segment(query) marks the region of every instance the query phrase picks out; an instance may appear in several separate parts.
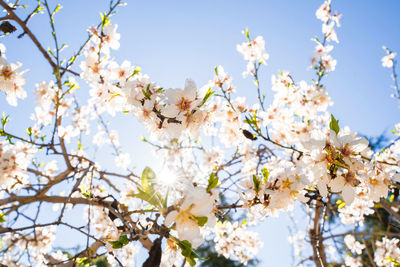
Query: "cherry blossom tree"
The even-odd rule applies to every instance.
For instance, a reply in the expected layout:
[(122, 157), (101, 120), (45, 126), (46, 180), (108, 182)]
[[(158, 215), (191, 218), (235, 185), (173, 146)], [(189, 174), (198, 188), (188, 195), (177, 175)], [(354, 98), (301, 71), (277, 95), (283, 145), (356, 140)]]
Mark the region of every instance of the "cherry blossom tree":
[[(113, 52), (120, 48), (118, 28), (111, 18), (124, 3), (120, 0), (110, 0), (109, 9), (101, 14), (98, 25), (88, 29), (88, 37), (72, 55), (66, 56), (61, 51), (66, 47), (58, 40), (55, 22), (62, 5), (42, 0), (26, 6), (17, 1), (0, 0), (3, 9), (0, 28), (4, 36), (19, 34), (19, 38), (28, 38), (50, 67), (52, 79), (36, 84), (35, 89), (27, 89), (23, 59), (7, 58), (6, 47), (0, 44), (0, 95), (12, 106), (22, 105), (27, 95), (36, 95), (36, 105), (30, 116), (30, 127), (24, 132), (11, 132), (12, 116), (3, 112), (0, 131), (0, 264), (11, 266), (92, 266), (102, 261), (111, 266), (193, 266), (208, 261), (204, 248), (240, 266), (253, 262), (263, 243), (257, 234), (248, 227), (274, 216), (302, 207), (310, 220), (306, 228), (289, 237), (295, 248), (296, 266), (395, 266), (400, 264), (399, 227), (400, 138), (396, 138), (381, 147), (371, 145), (367, 139), (345, 127), (327, 110), (333, 103), (322, 81), (335, 70), (337, 62), (330, 54), (339, 41), (340, 13), (335, 12), (330, 0), (324, 1), (315, 14), (322, 24), (322, 37), (313, 39), (315, 46), (310, 66), (316, 76), (310, 81), (298, 80), (295, 74), (284, 71), (272, 76), (272, 102), (268, 105), (259, 77), (269, 58), (264, 38), (244, 29), (242, 43), (236, 46), (245, 61), (243, 76), (253, 80), (257, 94), (256, 104), (250, 105), (245, 98), (237, 95), (231, 76), (222, 66), (216, 66), (208, 83), (199, 87), (190, 77), (177, 88), (163, 88), (128, 60), (120, 62), (114, 59)], [(142, 139), (164, 163), (169, 171), (167, 175), (154, 172), (151, 164), (142, 170), (133, 169), (134, 162), (119, 141), (119, 130), (110, 126), (109, 121), (122, 116), (134, 117), (149, 131)], [(68, 229), (85, 238), (80, 250), (59, 249), (53, 245), (57, 233)], [(53, 46), (46, 50), (30, 24), (34, 16), (48, 16)], [(395, 90), (393, 97), (400, 99), (396, 71), (396, 53), (385, 47), (381, 66), (391, 69)], [(112, 148), (115, 169), (109, 170), (95, 156), (106, 146)], [(143, 262), (133, 262), (140, 248), (148, 252)], [(78, 93), (80, 87), (90, 88), (84, 97)], [(394, 136), (400, 136), (400, 125), (394, 125)], [(74, 211), (82, 215), (71, 220)]]

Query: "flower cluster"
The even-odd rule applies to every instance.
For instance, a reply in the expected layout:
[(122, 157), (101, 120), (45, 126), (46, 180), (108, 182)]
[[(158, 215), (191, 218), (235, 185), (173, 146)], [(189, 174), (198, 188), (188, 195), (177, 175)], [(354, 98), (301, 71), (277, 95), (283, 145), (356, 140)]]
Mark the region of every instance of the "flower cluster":
[[(7, 233), (6, 235), (2, 236), (2, 242), (7, 245), (10, 251), (5, 258), (0, 259), (0, 264), (10, 264), (14, 267), (13, 260), (18, 257), (25, 251), (29, 248), (29, 252), (35, 260), (37, 264), (35, 266), (45, 267), (49, 263), (46, 254), (52, 250), (52, 244), (55, 239), (56, 227), (55, 225), (47, 227), (37, 227), (34, 233), (28, 234), (21, 236), (18, 234), (11, 234)], [(13, 253), (17, 253), (14, 256)]]
[(268, 126), (269, 135), (272, 140), (280, 144), (293, 145), (301, 144), (311, 139), (311, 133), (315, 130), (321, 129), (321, 125), (328, 123), (328, 116), (327, 109), (332, 103), (330, 97), (324, 88), (316, 85), (309, 84), (304, 81), (298, 83), (294, 83), (291, 76), (288, 72), (283, 72), (276, 76), (272, 76), (272, 89), (274, 93), (274, 98), (272, 103), (265, 112), (260, 112), (258, 116), (263, 119), (262, 126)]
[(318, 40), (318, 38), (314, 39), (317, 45), (316, 46), (313, 57), (311, 61), (312, 67), (318, 71), (318, 75), (321, 76), (335, 70), (336, 64), (336, 60), (332, 58), (332, 56), (328, 54), (332, 51), (333, 47), (332, 45), (328, 45), (327, 42), (332, 41), (337, 43), (339, 42), (336, 34), (335, 27), (340, 27), (340, 22), (341, 14), (336, 13), (332, 15), (331, 4), (331, 0), (329, 0), (324, 2), (316, 12), (316, 17), (323, 22), (322, 27), (322, 32), (324, 35), (323, 41)]
[[(367, 139), (345, 127), (340, 128), (338, 120), (327, 111), (332, 101), (321, 81), (322, 77), (335, 70), (336, 60), (329, 55), (333, 48), (328, 42), (338, 42), (335, 29), (340, 26), (340, 14), (332, 14), (331, 1), (326, 0), (316, 12), (316, 17), (322, 21), (323, 40), (314, 39), (317, 43), (311, 65), (317, 72), (317, 79), (310, 82), (294, 80), (289, 72), (283, 71), (271, 78), (273, 97), (268, 107), (260, 93), (259, 68), (269, 60), (263, 36), (251, 38), (247, 29), (245, 33), (247, 40), (236, 48), (248, 64), (244, 76), (249, 74), (254, 78), (258, 95), (258, 104), (252, 104), (243, 97), (233, 96), (235, 89), (231, 77), (222, 66), (215, 67), (215, 74), (208, 83), (199, 88), (192, 79), (186, 79), (183, 88), (163, 89), (129, 61), (116, 62), (110, 52), (119, 48), (120, 34), (104, 13), (99, 27), (89, 29), (90, 38), (76, 55), (83, 54), (79, 73), (70, 68), (75, 61), (75, 55), (63, 69), (58, 61), (53, 81), (37, 83), (35, 92), (37, 105), (31, 117), (35, 124), (27, 130), (27, 138), (5, 133), (5, 119), (0, 133), (7, 141), (0, 141), (0, 179), (1, 195), (11, 198), (1, 209), (15, 215), (16, 226), (21, 216), (34, 223), (21, 231), (13, 230), (14, 222), (7, 217), (7, 227), (0, 227), (1, 231), (9, 232), (1, 240), (8, 248), (0, 252), (2, 264), (15, 265), (14, 256), (28, 247), (38, 266), (68, 260), (60, 251), (50, 251), (55, 237), (55, 227), (40, 227), (37, 221), (24, 214), (21, 206), (47, 202), (53, 203), (53, 211), (59, 215), (53, 225), (63, 224), (86, 235), (88, 241), (95, 240), (94, 245), (101, 247), (110, 265), (135, 265), (134, 256), (139, 249), (133, 241), (138, 241), (152, 253), (163, 248), (159, 242), (166, 237), (168, 247), (162, 257), (161, 266), (175, 266), (183, 260), (193, 265), (198, 257), (195, 251), (206, 239), (212, 236), (217, 254), (247, 264), (256, 254), (262, 245), (257, 235), (235, 219), (230, 222), (224, 219), (234, 210), (243, 208), (248, 224), (255, 224), (269, 216), (293, 209), (298, 200), (314, 213), (308, 239), (303, 231), (293, 235), (290, 240), (295, 246), (296, 257), (302, 253), (306, 240), (321, 242), (313, 248), (314, 260), (324, 254), (317, 250), (333, 247), (326, 240), (340, 235), (324, 236), (324, 226), (331, 213), (339, 214), (342, 224), (363, 226), (365, 216), (373, 214), (383, 197), (397, 198), (400, 179), (400, 139), (396, 139), (380, 151), (374, 152)], [(121, 115), (128, 112), (147, 128), (151, 137), (141, 139), (155, 148), (156, 154), (164, 159), (164, 170), (157, 176), (148, 166), (140, 177), (128, 168), (131, 163), (130, 154), (122, 152), (119, 135), (102, 117)], [(27, 95), (21, 87), (25, 82), (20, 69), (22, 64), (9, 64), (4, 55), (5, 48), (0, 44), (0, 90), (6, 93), (9, 104), (16, 105), (18, 99)], [(89, 140), (95, 145), (94, 152), (108, 143), (113, 148), (116, 171), (103, 171), (96, 159), (90, 159), (83, 133), (89, 134), (94, 120), (98, 121), (98, 127)], [(399, 239), (384, 239), (376, 242), (375, 261), (377, 266), (387, 266), (400, 260)], [(360, 266), (369, 246), (358, 241), (355, 235), (344, 235), (344, 243), (348, 249), (343, 261), (346, 266)], [(65, 210), (73, 208), (75, 204), (85, 204), (83, 215), (85, 227), (76, 227), (65, 223)], [(86, 104), (80, 104), (74, 91), (80, 87), (74, 78), (63, 76), (67, 72), (75, 75), (87, 83), (90, 88)], [(385, 48), (387, 55), (381, 60), (384, 67), (394, 68), (396, 54)], [(38, 163), (33, 158), (37, 148), (42, 151), (46, 148), (43, 162)], [(396, 207), (386, 210), (392, 215), (398, 215)], [(38, 179), (34, 183), (29, 180), (28, 171)], [(27, 192), (25, 196), (16, 195), (22, 187)], [(92, 251), (86, 248), (87, 255), (94, 256), (97, 248)], [(68, 147), (77, 140), (78, 149)], [(113, 178), (124, 178), (124, 184), (117, 182)], [(60, 157), (64, 163), (60, 164), (53, 157)], [(399, 135), (400, 126), (396, 125), (395, 134)], [(0, 223), (5, 218), (1, 212)]]
[(259, 239), (258, 234), (254, 232), (247, 230), (245, 224), (240, 224), (237, 222), (233, 223), (225, 221), (224, 223), (218, 223), (214, 229), (215, 233), (214, 241), (216, 244), (215, 248), (218, 254), (220, 254), (227, 258), (231, 257), (236, 260), (239, 260), (242, 264), (246, 265), (248, 261), (254, 258), (263, 244)]
[(360, 243), (361, 242), (356, 241), (355, 237), (352, 235), (350, 234), (345, 236), (344, 241), (347, 247), (351, 252), (356, 254), (359, 255), (361, 254), (363, 249), (365, 249), (365, 245)]
[(140, 73), (140, 68), (132, 66), (127, 60), (119, 64), (109, 57), (110, 49), (117, 49), (119, 36), (116, 32), (116, 25), (109, 24), (100, 32), (94, 29), (90, 30), (93, 36), (85, 51), (86, 60), (81, 63), (82, 72), (81, 77), (89, 83), (92, 88), (90, 94), (89, 107), (94, 107), (99, 114), (105, 111), (113, 115), (117, 112), (129, 112), (139, 119), (146, 127), (160, 139), (180, 138), (185, 132), (196, 138), (199, 133), (199, 126), (208, 120), (209, 114), (205, 107), (205, 103), (212, 93), (207, 86), (198, 90), (193, 80), (187, 78), (184, 89), (170, 89), (166, 90), (150, 81), (149, 76)]
[(366, 198), (357, 197), (351, 204), (352, 205), (346, 205), (343, 207), (339, 209), (339, 216), (341, 220), (342, 223), (346, 225), (354, 225), (358, 224), (363, 227), (365, 216), (373, 214), (375, 212), (373, 208), (375, 206), (374, 205), (373, 201)]
[(9, 191), (15, 191), (28, 184), (28, 176), (26, 172), (27, 168), (28, 167), (35, 152), (35, 149), (30, 145), (25, 143), (19, 142), (13, 145), (5, 141), (0, 141), (0, 181), (1, 189), (5, 189)]
[(243, 76), (247, 76), (249, 74), (255, 76), (257, 71), (260, 64), (267, 64), (266, 62), (270, 56), (265, 51), (265, 42), (263, 36), (258, 36), (253, 39), (250, 39), (248, 29), (246, 29), (245, 35), (248, 41), (241, 44), (237, 46), (237, 51), (243, 55), (244, 59), (248, 62), (247, 67), (245, 72), (243, 72)]
[[(346, 204), (346, 209), (340, 209), (344, 219), (345, 212), (361, 222), (364, 215), (371, 213), (369, 200), (377, 202), (383, 197), (387, 196), (393, 181), (397, 176), (399, 159), (399, 151), (396, 142), (383, 153), (373, 154), (366, 139), (358, 136), (347, 128), (339, 129), (335, 117), (328, 121), (326, 109), (331, 104), (329, 96), (320, 85), (308, 85), (303, 81), (298, 84), (294, 83), (290, 75), (284, 72), (277, 78), (273, 78), (274, 101), (266, 111), (258, 111), (254, 112), (249, 123), (256, 132), (262, 125), (268, 128), (268, 137), (262, 137), (292, 151), (289, 161), (273, 157), (268, 160), (259, 174), (253, 171), (254, 176), (242, 182), (243, 189), (239, 193), (246, 206), (250, 207), (250, 211), (261, 210), (257, 208), (251, 208), (256, 204), (261, 203), (270, 210), (265, 212), (270, 214), (277, 210), (286, 210), (292, 208), (295, 199), (307, 202), (309, 198), (310, 186), (314, 187), (322, 197), (326, 198), (329, 194), (340, 193)], [(350, 206), (356, 197), (359, 204)], [(356, 209), (364, 208), (358, 212), (359, 216), (354, 216)]]
[(21, 87), (27, 82), (23, 76), (26, 71), (21, 71), (22, 64), (18, 62), (14, 63), (9, 63), (6, 58), (5, 53), (6, 49), (4, 45), (0, 43), (0, 91), (4, 91), (6, 95), (6, 99), (9, 104), (13, 106), (17, 106), (17, 99), (22, 99), (26, 98), (27, 94), (25, 90)]
[(380, 241), (376, 241), (376, 248), (374, 256), (375, 263), (379, 266), (397, 266), (400, 261), (400, 253), (399, 242), (400, 240), (396, 238), (389, 239), (385, 237)]

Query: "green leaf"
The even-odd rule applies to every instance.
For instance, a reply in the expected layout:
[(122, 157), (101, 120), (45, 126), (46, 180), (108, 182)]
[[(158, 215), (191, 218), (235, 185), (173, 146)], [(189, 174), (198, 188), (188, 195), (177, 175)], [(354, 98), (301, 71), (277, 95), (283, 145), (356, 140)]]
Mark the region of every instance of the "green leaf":
[(103, 27), (107, 27), (109, 25), (110, 21), (107, 16), (106, 13), (100, 13), (101, 21), (102, 28)]
[(248, 124), (251, 125), (253, 125), (257, 130), (259, 127), (257, 121), (257, 113), (255, 110), (254, 115), (249, 114), (248, 117), (246, 114), (245, 119), (243, 122)]
[(207, 192), (210, 192), (210, 190), (218, 186), (219, 182), (219, 179), (217, 175), (213, 172), (210, 176), (208, 180)]
[(193, 251), (192, 246), (190, 242), (186, 240), (181, 241), (176, 239), (178, 246), (181, 248), (182, 254), (186, 259), (186, 260), (190, 265), (191, 266), (195, 266), (196, 263), (195, 258), (196, 258), (200, 259), (199, 255), (198, 255)]
[(186, 258), (188, 263), (189, 263), (190, 266), (195, 266), (196, 264), (196, 262), (194, 258), (187, 258), (189, 257)]
[(140, 73), (141, 69), (140, 67), (135, 67), (134, 71), (132, 75), (133, 76)]
[(142, 173), (141, 179), (141, 183), (144, 190), (144, 191), (149, 193), (154, 191), (153, 187), (154, 185), (154, 181), (156, 176), (154, 172), (149, 167), (145, 167), (145, 168)]
[(71, 85), (68, 91), (74, 90), (75, 89), (79, 89), (80, 88), (78, 83), (75, 83), (71, 84)]
[(261, 170), (261, 172), (263, 176), (263, 184), (265, 184), (268, 180), (269, 176), (269, 172), (267, 168), (265, 167), (264, 166)]
[(399, 266), (400, 264), (400, 262), (397, 261), (389, 256), (386, 256), (386, 258), (389, 262), (393, 263), (394, 266)]
[(81, 193), (85, 198), (90, 199), (90, 196), (91, 190), (86, 190), (86, 189), (84, 185), (82, 185), (81, 189)]
[(59, 12), (59, 10), (63, 7), (59, 4), (58, 3), (55, 9), (54, 8), (53, 14), (54, 14), (58, 12)]
[(256, 79), (254, 79), (254, 84), (257, 86), (259, 86), (259, 81)]
[(164, 211), (167, 211), (168, 206), (167, 205), (168, 197), (169, 193), (169, 189), (168, 187), (166, 195), (164, 199), (162, 199), (161, 203)]
[(334, 131), (337, 135), (338, 134), (340, 130), (339, 125), (339, 121), (335, 119), (335, 118), (331, 113), (331, 121), (329, 125), (330, 129)]
[(74, 62), (76, 57), (74, 56), (72, 56), (68, 61), (68, 63), (70, 63)]
[(208, 222), (208, 218), (207, 216), (203, 216), (197, 217), (198, 216), (193, 216), (193, 218), (197, 223), (200, 227), (202, 227)]
[(112, 246), (112, 248), (117, 249), (119, 249), (123, 247), (129, 243), (129, 239), (128, 239), (127, 235), (123, 235), (121, 236), (120, 236), (119, 240), (115, 241), (109, 241), (109, 242)]
[(78, 263), (78, 266), (81, 267), (86, 267), (90, 266), (91, 262), (91, 260), (85, 257), (81, 258), (77, 258), (76, 260), (76, 263)]
[(63, 44), (59, 50), (60, 52), (64, 49), (68, 47), (68, 45), (64, 44)]
[(129, 241), (127, 237), (127, 235), (122, 235), (120, 238), (120, 242), (121, 242), (125, 245), (126, 245), (130, 242)]
[(245, 30), (245, 36), (248, 38), (246, 39), (250, 39), (249, 32), (249, 30), (247, 26)]
[(260, 190), (260, 180), (255, 176), (257, 175), (253, 175), (253, 181), (256, 193), (257, 192)]
[(1, 213), (0, 216), (0, 223), (4, 223), (6, 220), (5, 221), (5, 217), (4, 213)]
[(131, 194), (127, 196), (129, 196), (136, 197), (145, 201), (157, 208), (163, 213), (165, 213), (167, 208), (168, 191), (164, 199), (164, 197), (160, 194), (161, 193), (155, 191), (154, 186), (155, 182), (154, 181), (156, 176), (154, 172), (148, 167), (147, 167), (143, 170), (141, 178), (142, 189), (138, 188), (139, 193), (135, 194)]
[(150, 100), (151, 99), (149, 93), (148, 95), (148, 91), (143, 89), (142, 88), (142, 92), (145, 97), (146, 98)]
[(9, 120), (9, 116), (6, 116), (4, 111), (2, 114), (1, 124), (2, 122), (3, 127), (4, 129), (4, 127), (8, 121)]
[(159, 200), (157, 199), (157, 195), (155, 194), (150, 194), (138, 188), (139, 193), (135, 194), (130, 194), (127, 196), (135, 197), (143, 200), (154, 206), (159, 208), (160, 206)]
[(204, 97), (201, 105), (200, 106), (204, 105), (206, 102), (215, 92), (211, 90), (211, 87), (210, 87)]
[(53, 52), (49, 47), (47, 51), (50, 55), (51, 54), (54, 58), (55, 56)]
[(80, 139), (78, 142), (78, 150), (82, 150), (82, 147), (83, 149)]

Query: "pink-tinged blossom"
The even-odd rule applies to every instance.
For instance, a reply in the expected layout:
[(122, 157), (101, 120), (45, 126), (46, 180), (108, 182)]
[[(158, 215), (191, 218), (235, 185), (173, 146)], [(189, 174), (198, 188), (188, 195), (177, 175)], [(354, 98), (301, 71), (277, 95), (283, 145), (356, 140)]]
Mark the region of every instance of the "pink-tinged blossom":
[(23, 187), (28, 184), (28, 179), (27, 169), (36, 150), (31, 145), (20, 142), (18, 142), (15, 144), (10, 144), (5, 141), (0, 141), (0, 187), (12, 191), (17, 190)]
[(49, 162), (45, 165), (44, 171), (46, 175), (50, 176), (50, 177), (55, 175), (59, 170), (58, 166), (57, 165), (57, 161), (55, 160), (53, 160)]
[(353, 253), (358, 254), (356, 255), (360, 255), (362, 254), (362, 250), (365, 249), (365, 245), (360, 243), (361, 242), (356, 241), (355, 237), (352, 235), (350, 234), (345, 236), (344, 241), (348, 249)]
[(376, 241), (376, 247), (374, 255), (374, 260), (377, 266), (381, 267), (382, 266), (396, 266), (395, 262), (400, 262), (400, 254), (399, 239), (395, 238), (390, 239), (386, 237), (383, 237), (381, 241)]
[(345, 207), (339, 209), (339, 216), (341, 220), (342, 223), (346, 225), (351, 225), (358, 224), (361, 226), (363, 225), (365, 216), (369, 215), (374, 213), (374, 208), (373, 210), (374, 205), (373, 201), (370, 200), (365, 198), (360, 198), (358, 197), (349, 205), (346, 204)]
[(232, 88), (231, 84), (232, 82), (232, 78), (225, 72), (224, 68), (220, 65), (215, 68), (216, 74), (212, 82), (214, 84), (218, 87), (221, 88), (225, 85), (225, 88), (226, 86), (228, 92), (233, 92), (234, 90), (229, 88)]
[(167, 100), (167, 105), (164, 109), (162, 113), (167, 117), (172, 118), (176, 117), (179, 115), (185, 115), (191, 112), (195, 108), (199, 105), (200, 101), (197, 97), (196, 85), (193, 80), (187, 78), (184, 89), (171, 89), (167, 90), (166, 94)]
[[(47, 266), (48, 260), (45, 255), (51, 251), (53, 243), (56, 237), (56, 225), (52, 225), (48, 227), (36, 227), (34, 233), (26, 234), (23, 235), (18, 233), (7, 233), (2, 236), (2, 241), (3, 245), (7, 246), (11, 250), (18, 251), (19, 253), (23, 253), (29, 248), (30, 257), (32, 257), (35, 263), (35, 266)], [(0, 263), (7, 263), (7, 256), (0, 259)], [(10, 260), (11, 266), (23, 266), (21, 265), (16, 265), (15, 262)]]
[(71, 138), (75, 137), (79, 135), (79, 130), (71, 125), (69, 125), (65, 127), (60, 125), (58, 128), (58, 136), (63, 139), (66, 143), (70, 143), (71, 142)]
[(105, 67), (107, 63), (106, 60), (99, 61), (99, 58), (98, 53), (87, 51), (85, 51), (85, 60), (80, 63), (80, 67), (82, 71), (80, 76), (83, 79), (90, 82), (95, 82), (99, 80), (100, 78), (100, 74), (101, 70)]
[(361, 257), (353, 257), (349, 255), (346, 255), (345, 258), (345, 266), (348, 267), (362, 267), (363, 265), (361, 259)]
[(328, 22), (330, 18), (331, 8), (331, 0), (327, 0), (329, 1), (324, 1), (324, 2), (317, 10), (315, 16), (316, 14), (316, 17), (325, 23), (327, 23)]
[[(122, 263), (124, 267), (125, 266), (136, 266), (137, 263), (136, 258), (136, 254), (139, 252), (140, 248), (138, 245), (133, 242), (131, 242), (125, 246), (120, 249), (115, 250), (114, 249), (112, 254), (108, 254), (107, 257), (107, 261), (112, 267), (116, 266), (120, 266), (120, 263)], [(116, 257), (121, 262), (119, 263), (116, 259)]]
[(119, 40), (120, 38), (120, 34), (118, 33), (117, 32), (118, 25), (114, 24), (109, 24), (109, 25), (105, 27), (104, 32), (103, 40), (106, 48), (108, 47), (114, 50), (118, 50), (120, 46)]
[(111, 81), (118, 81), (120, 86), (124, 86), (126, 83), (129, 77), (133, 74), (134, 68), (129, 61), (126, 60), (120, 65), (114, 61), (113, 62), (112, 60), (108, 66), (108, 75), (109, 76), (105, 77)]
[(262, 36), (258, 36), (252, 40), (250, 40), (250, 39), (246, 42), (241, 43), (243, 44), (237, 45), (237, 51), (243, 55), (244, 59), (244, 60), (248, 61), (247, 67), (245, 72), (243, 72), (243, 76), (247, 76), (249, 74), (253, 76), (255, 75), (255, 69), (258, 65), (262, 63), (266, 65), (268, 60), (269, 56), (270, 55), (265, 52), (265, 42)]
[(16, 63), (8, 63), (8, 62), (4, 54), (5, 48), (3, 44), (0, 44), (0, 49), (2, 52), (0, 56), (0, 91), (4, 91), (6, 95), (6, 99), (9, 104), (13, 106), (17, 106), (17, 99), (22, 99), (26, 98), (27, 94), (25, 90), (22, 87), (26, 82), (25, 78), (22, 75), (27, 71), (21, 71), (22, 64), (18, 62)]
[(215, 234), (214, 242), (216, 243), (215, 248), (218, 254), (222, 255), (227, 259), (231, 258), (239, 261), (245, 265), (249, 262), (248, 261), (254, 258), (260, 249), (264, 245), (259, 239), (258, 233), (253, 232), (248, 230), (245, 224), (240, 224), (237, 222), (232, 223), (227, 221), (223, 223), (218, 222), (213, 231)]
[(265, 51), (265, 42), (262, 36), (258, 36), (252, 40), (250, 40), (247, 42), (242, 43), (241, 45), (237, 45), (237, 50), (244, 56), (244, 60), (249, 61), (254, 63), (257, 62), (262, 62), (266, 65), (266, 61), (269, 57), (269, 56)]
[(383, 67), (392, 68), (394, 64), (394, 58), (396, 57), (397, 53), (391, 51), (387, 48), (384, 45), (383, 48), (385, 51), (387, 55), (385, 56), (381, 59)]
[(339, 43), (339, 41), (336, 32), (335, 28), (335, 24), (333, 21), (327, 24), (323, 24), (322, 27), (322, 32), (325, 36), (326, 41), (333, 41), (337, 43)]
[(204, 241), (199, 228), (205, 225), (211, 227), (215, 224), (216, 220), (215, 216), (213, 212), (215, 201), (218, 196), (218, 192), (214, 190), (208, 193), (204, 187), (195, 187), (191, 186), (186, 189), (184, 193), (184, 198), (175, 205), (176, 209), (169, 212), (166, 217), (164, 224), (167, 226), (171, 226), (174, 222), (176, 225), (176, 230), (178, 234), (178, 238), (182, 240), (188, 240), (196, 248)]
[(121, 167), (123, 169), (127, 169), (129, 165), (131, 162), (131, 158), (129, 153), (120, 153), (116, 158), (115, 156), (115, 160), (114, 160), (117, 167)]

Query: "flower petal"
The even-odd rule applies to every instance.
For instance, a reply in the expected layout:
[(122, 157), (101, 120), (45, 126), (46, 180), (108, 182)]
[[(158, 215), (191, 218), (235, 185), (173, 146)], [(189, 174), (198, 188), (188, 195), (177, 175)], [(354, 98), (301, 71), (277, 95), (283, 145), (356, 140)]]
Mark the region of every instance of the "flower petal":
[(342, 195), (344, 200), (347, 206), (348, 205), (352, 205), (350, 204), (354, 201), (355, 195), (354, 189), (350, 185), (346, 185), (343, 189), (342, 191)]
[(170, 212), (169, 212), (166, 217), (164, 221), (164, 224), (167, 226), (169, 226), (173, 224), (178, 214), (178, 212), (174, 210)]
[(331, 190), (331, 191), (336, 193), (342, 191), (343, 188), (345, 184), (345, 180), (343, 176), (338, 176), (334, 179), (330, 181), (329, 186)]

